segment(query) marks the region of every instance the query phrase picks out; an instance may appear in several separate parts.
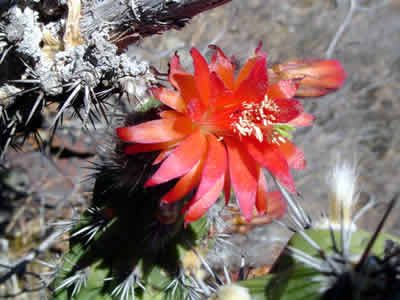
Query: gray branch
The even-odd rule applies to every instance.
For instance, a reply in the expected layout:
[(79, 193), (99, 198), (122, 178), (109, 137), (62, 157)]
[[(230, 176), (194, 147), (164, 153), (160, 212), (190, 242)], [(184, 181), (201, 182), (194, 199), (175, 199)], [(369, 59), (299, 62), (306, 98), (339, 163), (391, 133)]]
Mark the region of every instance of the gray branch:
[(6, 281), (10, 279), (14, 274), (17, 274), (23, 272), (28, 264), (32, 262), (38, 255), (45, 251), (54, 244), (55, 241), (59, 238), (62, 233), (61, 231), (55, 231), (50, 234), (46, 239), (39, 244), (37, 248), (33, 250), (28, 253), (14, 265), (12, 266), (8, 266), (9, 269), (10, 270), (0, 277), (0, 284), (2, 284)]
[(129, 41), (135, 41), (143, 37), (162, 32), (171, 29), (181, 29), (191, 18), (200, 13), (231, 1), (232, 0), (123, 0), (119, 1), (111, 0), (106, 0), (101, 2), (97, 0), (88, 0), (84, 6), (81, 23), (81, 32), (84, 38), (89, 37), (95, 32), (105, 30), (112, 33), (125, 32), (124, 35), (129, 36)]

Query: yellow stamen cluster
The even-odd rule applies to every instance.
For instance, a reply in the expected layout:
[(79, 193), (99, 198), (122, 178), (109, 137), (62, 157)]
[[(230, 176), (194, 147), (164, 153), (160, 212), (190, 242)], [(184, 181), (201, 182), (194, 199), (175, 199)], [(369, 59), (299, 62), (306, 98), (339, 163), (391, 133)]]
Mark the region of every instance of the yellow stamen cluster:
[[(244, 102), (241, 104), (242, 108), (237, 112), (233, 112), (230, 116), (230, 118), (235, 120), (232, 123), (233, 131), (241, 136), (249, 136), (254, 135), (259, 142), (263, 142), (265, 135), (263, 129), (273, 125), (276, 120), (275, 116), (270, 113), (273, 112), (279, 112), (279, 106), (273, 101), (266, 96), (261, 103), (254, 103)], [(285, 142), (285, 140), (273, 129), (270, 135), (266, 136), (269, 140), (269, 142), (279, 144), (279, 142)]]

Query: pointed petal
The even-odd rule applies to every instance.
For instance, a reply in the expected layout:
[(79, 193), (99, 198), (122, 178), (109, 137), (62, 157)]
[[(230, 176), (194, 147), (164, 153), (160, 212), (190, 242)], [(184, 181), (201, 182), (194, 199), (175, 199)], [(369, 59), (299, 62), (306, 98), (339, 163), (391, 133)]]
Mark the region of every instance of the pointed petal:
[(222, 190), (224, 183), (224, 175), (218, 179), (214, 186), (209, 190), (199, 199), (195, 202), (185, 206), (183, 211), (186, 211), (184, 219), (185, 221), (185, 225), (198, 219), (215, 203), (219, 196)]
[(225, 55), (219, 47), (210, 44), (209, 48), (211, 48), (215, 50), (211, 60), (210, 69), (211, 72), (215, 72), (219, 75), (218, 76), (229, 89), (232, 90), (234, 89), (234, 68), (232, 62)]
[(340, 88), (343, 84), (346, 77), (345, 71), (339, 61), (333, 60), (319, 60), (314, 61), (304, 62), (309, 64), (303, 68), (299, 68), (299, 72), (305, 75), (304, 79), (300, 83), (300, 85), (308, 85), (316, 87), (322, 87), (331, 89), (335, 89)]
[(202, 197), (208, 190), (214, 186), (217, 180), (225, 175), (227, 164), (227, 155), (225, 147), (214, 135), (207, 135), (208, 145), (208, 151), (207, 158), (205, 162), (203, 170), (200, 184), (193, 199), (194, 202)]
[(186, 105), (183, 99), (179, 93), (179, 92), (171, 90), (168, 89), (163, 87), (158, 87), (160, 88), (151, 88), (150, 90), (155, 98), (171, 108), (179, 112), (185, 112), (186, 108)]
[(171, 84), (176, 88), (178, 88), (178, 84), (175, 79), (175, 75), (178, 74), (191, 74), (184, 70), (180, 63), (180, 59), (178, 55), (175, 53), (170, 62), (169, 65), (168, 79)]
[(281, 137), (286, 141), (284, 143), (280, 143), (278, 147), (280, 151), (286, 159), (288, 164), (291, 168), (303, 170), (306, 166), (306, 162), (304, 158), (304, 153), (298, 148), (289, 140), (285, 138)]
[[(181, 176), (185, 174), (191, 170), (202, 157), (206, 153), (207, 145), (206, 139), (199, 129), (197, 129), (177, 146), (174, 152), (170, 154), (166, 160), (162, 163), (160, 167), (152, 177), (146, 182), (145, 187), (156, 185), (160, 184)], [(193, 147), (194, 144), (197, 147)]]
[(267, 195), (268, 189), (267, 182), (265, 178), (264, 172), (262, 168), (259, 168), (258, 173), (258, 182), (256, 200), (256, 204), (257, 212), (260, 214), (265, 214), (267, 210), (268, 206), (267, 199)]
[(344, 81), (344, 79), (343, 75), (339, 75), (339, 77), (334, 76), (332, 75), (333, 76), (329, 76), (318, 78), (316, 78), (308, 76), (304, 77), (305, 78), (300, 81), (300, 87), (304, 85), (305, 87), (309, 86), (311, 87), (318, 88), (335, 89), (342, 86)]
[(243, 81), (249, 77), (249, 75), (255, 64), (257, 59), (257, 57), (251, 57), (253, 58), (249, 58), (245, 64), (241, 69), (235, 81), (235, 90), (237, 90)]
[(312, 125), (314, 120), (314, 116), (310, 114), (302, 112), (298, 117), (297, 117), (288, 122), (289, 125), (296, 127), (301, 127), (310, 126)]
[(261, 51), (261, 49), (263, 44), (260, 40), (257, 47), (255, 50), (254, 57), (248, 59), (248, 60), (245, 64), (241, 69), (235, 81), (235, 90), (237, 90), (242, 82), (244, 80), (248, 78), (250, 73), (256, 62), (258, 57), (262, 56), (266, 57), (266, 53)]
[(210, 76), (210, 86), (211, 90), (210, 99), (210, 105), (212, 110), (214, 111), (219, 108), (224, 106), (231, 105), (234, 101), (234, 95), (232, 91), (228, 88), (226, 87), (224, 83), (215, 72), (212, 72)]
[(124, 148), (124, 152), (127, 154), (133, 154), (146, 152), (150, 152), (168, 148), (172, 147), (179, 142), (179, 140), (175, 140), (175, 141), (161, 143), (145, 144), (138, 144), (128, 145)]
[(268, 192), (266, 196), (268, 205), (267, 204), (267, 209), (266, 214), (272, 218), (272, 219), (276, 219), (280, 218), (286, 213), (287, 209), (287, 203), (280, 191), (270, 191), (272, 192)]
[(294, 97), (296, 93), (297, 87), (296, 83), (292, 80), (281, 80), (273, 84), (268, 87), (266, 95), (268, 96), (268, 98), (274, 99), (278, 99), (293, 98)]
[(171, 149), (166, 149), (160, 152), (159, 154), (153, 162), (152, 165), (156, 165), (160, 163), (166, 159), (174, 150), (173, 148)]
[(296, 96), (299, 97), (317, 97), (322, 96), (331, 92), (332, 92), (332, 89), (331, 89), (316, 87), (299, 86), (299, 87), (296, 92)]
[(155, 120), (143, 123), (133, 126), (117, 128), (117, 133), (120, 139), (127, 142), (138, 143), (156, 143), (167, 142), (184, 138), (187, 135), (192, 131), (192, 122), (189, 118), (185, 117), (182, 117), (174, 119), (167, 119)]
[(312, 59), (308, 60), (296, 60), (288, 61), (287, 63), (274, 66), (271, 70), (276, 75), (274, 80), (283, 79), (298, 79), (298, 89), (296, 92), (296, 96), (307, 97), (319, 96), (333, 91), (342, 86), (346, 77), (346, 73), (342, 65), (337, 60), (327, 60)]
[(173, 119), (178, 118), (183, 116), (184, 115), (176, 111), (172, 110), (166, 110), (161, 112), (160, 111), (159, 116), (163, 119)]
[(260, 40), (255, 50), (255, 55), (257, 56), (262, 55), (265, 53), (261, 52), (263, 44), (264, 43)]
[(169, 203), (176, 201), (180, 199), (191, 191), (199, 184), (204, 163), (204, 159), (201, 159), (190, 171), (180, 178), (176, 185), (162, 198), (162, 201)]
[(229, 138), (224, 138), (225, 142), (227, 146), (228, 152), (230, 176), (232, 185), (240, 208), (243, 216), (249, 221), (251, 219), (256, 199), (258, 172), (257, 166), (253, 158), (249, 155), (240, 142)]
[(207, 136), (209, 148), (207, 158), (205, 162), (199, 186), (193, 199), (188, 202), (183, 211), (187, 211), (185, 218), (186, 223), (194, 221), (203, 215), (215, 202), (218, 198), (224, 186), (224, 180), (227, 164), (227, 156), (225, 146), (213, 135), (209, 135)]
[(264, 55), (258, 57), (248, 77), (241, 82), (240, 85), (235, 92), (235, 99), (237, 102), (248, 101), (260, 101), (264, 99), (268, 86), (268, 80), (266, 62), (266, 56)]
[(192, 56), (193, 60), (194, 68), (194, 77), (196, 86), (200, 96), (202, 102), (205, 107), (208, 107), (210, 94), (210, 73), (207, 62), (197, 49), (193, 47), (190, 52)]
[(186, 104), (187, 105), (191, 100), (196, 99), (200, 100), (200, 96), (196, 86), (195, 79), (193, 75), (189, 74), (179, 74), (174, 74), (174, 78), (181, 96)]
[(269, 170), (291, 193), (296, 193), (296, 188), (291, 174), (289, 168), (288, 164), (285, 158), (276, 145), (265, 142), (260, 143), (260, 142), (249, 139), (245, 144), (248, 151), (255, 161), (256, 161), (261, 165)]
[(270, 101), (276, 104), (279, 108), (278, 110), (268, 110), (269, 114), (270, 115), (274, 116), (274, 122), (281, 123), (286, 123), (298, 117), (304, 110), (303, 106), (301, 102), (295, 99), (270, 99)]

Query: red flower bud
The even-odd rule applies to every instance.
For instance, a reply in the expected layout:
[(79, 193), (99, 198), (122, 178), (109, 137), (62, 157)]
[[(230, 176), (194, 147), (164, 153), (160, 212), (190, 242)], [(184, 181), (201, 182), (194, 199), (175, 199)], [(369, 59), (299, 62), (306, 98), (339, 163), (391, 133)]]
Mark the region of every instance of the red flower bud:
[(276, 65), (269, 70), (270, 80), (275, 81), (291, 79), (296, 81), (298, 85), (298, 88), (295, 95), (302, 97), (311, 97), (324, 95), (333, 91), (339, 88), (343, 85), (346, 75), (345, 70), (339, 62), (335, 60), (325, 60), (313, 59), (311, 60), (292, 60), (285, 63)]

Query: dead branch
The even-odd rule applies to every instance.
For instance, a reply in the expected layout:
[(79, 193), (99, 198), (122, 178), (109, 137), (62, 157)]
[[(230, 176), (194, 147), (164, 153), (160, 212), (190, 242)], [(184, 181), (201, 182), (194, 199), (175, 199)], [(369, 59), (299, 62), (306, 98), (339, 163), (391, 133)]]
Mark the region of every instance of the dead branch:
[(54, 244), (55, 241), (59, 238), (62, 233), (61, 231), (54, 231), (44, 240), (37, 246), (37, 248), (32, 250), (23, 257), (20, 261), (13, 265), (9, 266), (0, 263), (0, 267), (10, 270), (0, 277), (0, 284), (4, 283), (8, 280), (12, 278), (15, 274), (19, 274), (24, 273), (24, 274), (32, 276), (36, 278), (41, 282), (41, 286), (37, 288), (32, 289), (20, 291), (17, 295), (6, 295), (2, 298), (11, 298), (25, 292), (31, 292), (39, 290), (45, 288), (47, 285), (43, 280), (40, 275), (32, 272), (28, 272), (25, 270), (27, 265), (33, 261), (40, 254), (45, 251)]
[(181, 29), (191, 18), (200, 13), (231, 1), (232, 0), (129, 0), (121, 1), (107, 0), (100, 2), (96, 0), (88, 0), (83, 7), (81, 23), (81, 32), (84, 38), (88, 38), (95, 32), (104, 30), (110, 32), (119, 37), (124, 37), (125, 43), (130, 43), (144, 37), (172, 29)]

